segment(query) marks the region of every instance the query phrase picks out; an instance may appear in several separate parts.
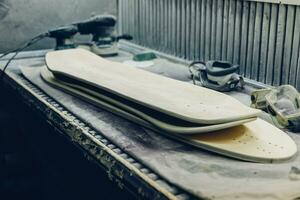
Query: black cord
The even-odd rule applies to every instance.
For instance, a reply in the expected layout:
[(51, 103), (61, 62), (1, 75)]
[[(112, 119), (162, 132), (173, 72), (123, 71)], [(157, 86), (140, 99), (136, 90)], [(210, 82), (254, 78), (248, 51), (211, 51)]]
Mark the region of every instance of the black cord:
[(31, 40), (20, 47), (17, 47), (16, 49), (5, 51), (7, 52), (2, 53), (2, 56), (1, 54), (0, 59), (13, 52), (15, 52), (24, 47), (28, 45), (28, 43), (29, 43), (33, 40), (45, 34), (40, 34), (42, 35), (39, 35), (31, 39)]
[(0, 57), (0, 59), (4, 57), (10, 53), (15, 51), (13, 50), (9, 50), (3, 53), (2, 54)]
[(5, 53), (6, 54), (1, 55), (0, 58), (1, 58), (7, 55), (12, 52), (14, 52), (14, 55), (10, 58), (9, 58), (2, 71), (0, 77), (0, 82), (2, 81), (5, 73), (5, 71), (9, 65), (12, 60), (17, 56), (19, 52), (34, 44), (35, 43), (44, 38), (48, 35), (48, 33), (45, 33), (41, 34), (33, 38), (28, 42), (24, 45), (15, 49)]

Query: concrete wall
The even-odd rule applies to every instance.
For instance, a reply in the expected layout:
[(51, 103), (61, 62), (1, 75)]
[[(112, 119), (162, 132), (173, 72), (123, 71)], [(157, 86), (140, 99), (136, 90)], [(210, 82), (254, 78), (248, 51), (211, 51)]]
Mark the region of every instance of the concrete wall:
[[(93, 14), (112, 14), (116, 15), (117, 9), (116, 0), (0, 0), (0, 52), (17, 47), (19, 45), (25, 42), (39, 33), (44, 32), (51, 28), (88, 18)], [(54, 47), (55, 42), (51, 39), (46, 39), (34, 45), (31, 49), (37, 49)]]

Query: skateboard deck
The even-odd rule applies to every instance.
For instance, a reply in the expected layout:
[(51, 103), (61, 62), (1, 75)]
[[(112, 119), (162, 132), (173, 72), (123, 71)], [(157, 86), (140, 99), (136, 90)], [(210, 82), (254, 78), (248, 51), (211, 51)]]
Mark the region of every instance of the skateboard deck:
[(124, 64), (106, 60), (88, 51), (81, 49), (70, 49), (65, 50), (50, 52), (46, 54), (46, 62), (48, 69), (56, 75), (61, 75), (101, 89), (127, 99), (136, 103), (173, 117), (193, 123), (204, 124), (214, 124), (230, 122), (257, 117), (261, 111), (246, 106), (230, 96), (208, 89), (200, 87), (184, 82), (165, 77), (140, 69)]
[(200, 134), (191, 136), (184, 136), (178, 135), (181, 139), (181, 140), (196, 146), (218, 153), (232, 157), (244, 160), (258, 162), (277, 162), (289, 159), (295, 155), (297, 151), (297, 147), (295, 143), (287, 134), (271, 124), (261, 119), (258, 118), (254, 121), (250, 122), (234, 127), (209, 133)]
[[(56, 84), (54, 80), (52, 80), (53, 76), (49, 78), (50, 72), (47, 76), (47, 70), (46, 69), (43, 74), (43, 78), (52, 85), (50, 82), (54, 81), (54, 86), (58, 87), (75, 95), (98, 106), (102, 106), (108, 110), (131, 121), (151, 129), (179, 141), (190, 144), (196, 147), (200, 148), (230, 157), (253, 162), (279, 162), (293, 157), (297, 151), (297, 147), (293, 140), (284, 132), (268, 123), (260, 119), (256, 119), (255, 121), (248, 122), (238, 126), (216, 131), (194, 135), (168, 134), (160, 129), (158, 129), (146, 120), (100, 99), (85, 92), (80, 92), (80, 90), (71, 87), (67, 85)], [(23, 73), (26, 74), (25, 70)]]
[(213, 131), (227, 128), (235, 126), (251, 121), (255, 120), (257, 118), (252, 118), (231, 122), (224, 123), (220, 124), (210, 125), (192, 124), (188, 124), (184, 122), (179, 123), (178, 119), (174, 125), (173, 120), (169, 118), (161, 120), (161, 115), (159, 114), (153, 115), (154, 110), (141, 109), (140, 105), (137, 108), (134, 104), (122, 101), (120, 98), (116, 99), (110, 94), (105, 95), (100, 92), (94, 91), (86, 87), (85, 87), (57, 79), (53, 75), (46, 67), (42, 67), (41, 74), (42, 79), (53, 86), (63, 90), (84, 100), (97, 106), (105, 109), (118, 115), (124, 116), (124, 111), (136, 116), (142, 119), (148, 123), (147, 128), (151, 123), (151, 126), (155, 126), (156, 128), (169, 133), (184, 134), (194, 134)]

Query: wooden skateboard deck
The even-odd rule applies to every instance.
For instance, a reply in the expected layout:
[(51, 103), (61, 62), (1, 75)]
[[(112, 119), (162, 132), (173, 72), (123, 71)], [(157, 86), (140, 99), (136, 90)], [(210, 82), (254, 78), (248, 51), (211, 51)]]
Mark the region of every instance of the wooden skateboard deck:
[(293, 140), (285, 133), (267, 122), (257, 118), (255, 121), (248, 122), (238, 126), (216, 131), (194, 135), (167, 134), (160, 129), (158, 129), (150, 123), (142, 118), (104, 101), (85, 92), (80, 92), (80, 88), (76, 89), (70, 86), (59, 83), (57, 84), (54, 77), (44, 69), (43, 74), (43, 78), (52, 85), (58, 87), (98, 106), (102, 106), (108, 110), (121, 116), (129, 120), (151, 129), (179, 141), (190, 144), (194, 146), (226, 156), (248, 161), (257, 162), (279, 162), (293, 157), (297, 151), (297, 147)]
[(98, 92), (88, 89), (88, 87), (82, 87), (82, 86), (60, 80), (54, 77), (52, 73), (44, 66), (41, 72), (41, 76), (45, 81), (53, 86), (63, 90), (87, 101), (97, 106), (105, 109), (118, 115), (124, 116), (124, 111), (136, 116), (144, 120), (149, 124), (156, 127), (161, 130), (169, 133), (184, 134), (194, 134), (214, 131), (231, 127), (235, 126), (251, 121), (255, 120), (257, 118), (252, 118), (231, 122), (224, 123), (220, 124), (210, 125), (192, 124), (191, 123), (189, 127), (185, 122), (181, 127), (180, 123), (172, 124), (172, 119), (171, 121), (165, 120), (160, 120), (160, 118), (154, 118), (160, 115), (153, 116), (153, 111), (144, 110), (139, 107), (137, 108), (133, 105), (127, 102), (127, 103), (119, 99), (117, 100), (109, 95), (104, 95), (100, 92)]
[(276, 162), (286, 160), (294, 156), (297, 151), (297, 147), (295, 143), (287, 134), (271, 124), (259, 118), (254, 121), (246, 123), (242, 125), (218, 131), (190, 136), (184, 136), (178, 135), (181, 139), (183, 141), (208, 150), (225, 155), (244, 160), (258, 162)]
[(256, 117), (261, 111), (245, 106), (235, 99), (227, 95), (211, 90), (180, 81), (168, 78), (127, 65), (106, 60), (88, 51), (81, 49), (70, 49), (65, 50), (50, 52), (46, 54), (46, 62), (48, 69), (56, 75), (59, 74), (93, 86), (122, 97), (139, 104), (170, 116), (193, 123), (204, 124), (214, 124), (230, 122)]

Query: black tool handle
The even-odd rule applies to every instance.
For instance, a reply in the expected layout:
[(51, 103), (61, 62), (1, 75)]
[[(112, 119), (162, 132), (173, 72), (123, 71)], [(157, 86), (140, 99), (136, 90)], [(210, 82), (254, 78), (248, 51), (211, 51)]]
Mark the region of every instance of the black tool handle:
[(121, 39), (128, 40), (132, 40), (133, 38), (131, 35), (127, 34), (122, 34), (124, 35), (120, 35), (114, 38), (116, 39), (114, 40), (119, 41)]
[(58, 39), (61, 38), (69, 38), (75, 35), (78, 31), (77, 27), (73, 25), (68, 25), (70, 26), (66, 26), (53, 29), (48, 30), (48, 36), (54, 38)]
[(105, 27), (114, 27), (116, 23), (116, 17), (112, 15), (96, 15), (98, 16), (91, 17), (91, 18), (81, 22), (75, 23), (73, 24), (76, 25), (80, 34), (92, 34), (97, 31), (98, 28)]

